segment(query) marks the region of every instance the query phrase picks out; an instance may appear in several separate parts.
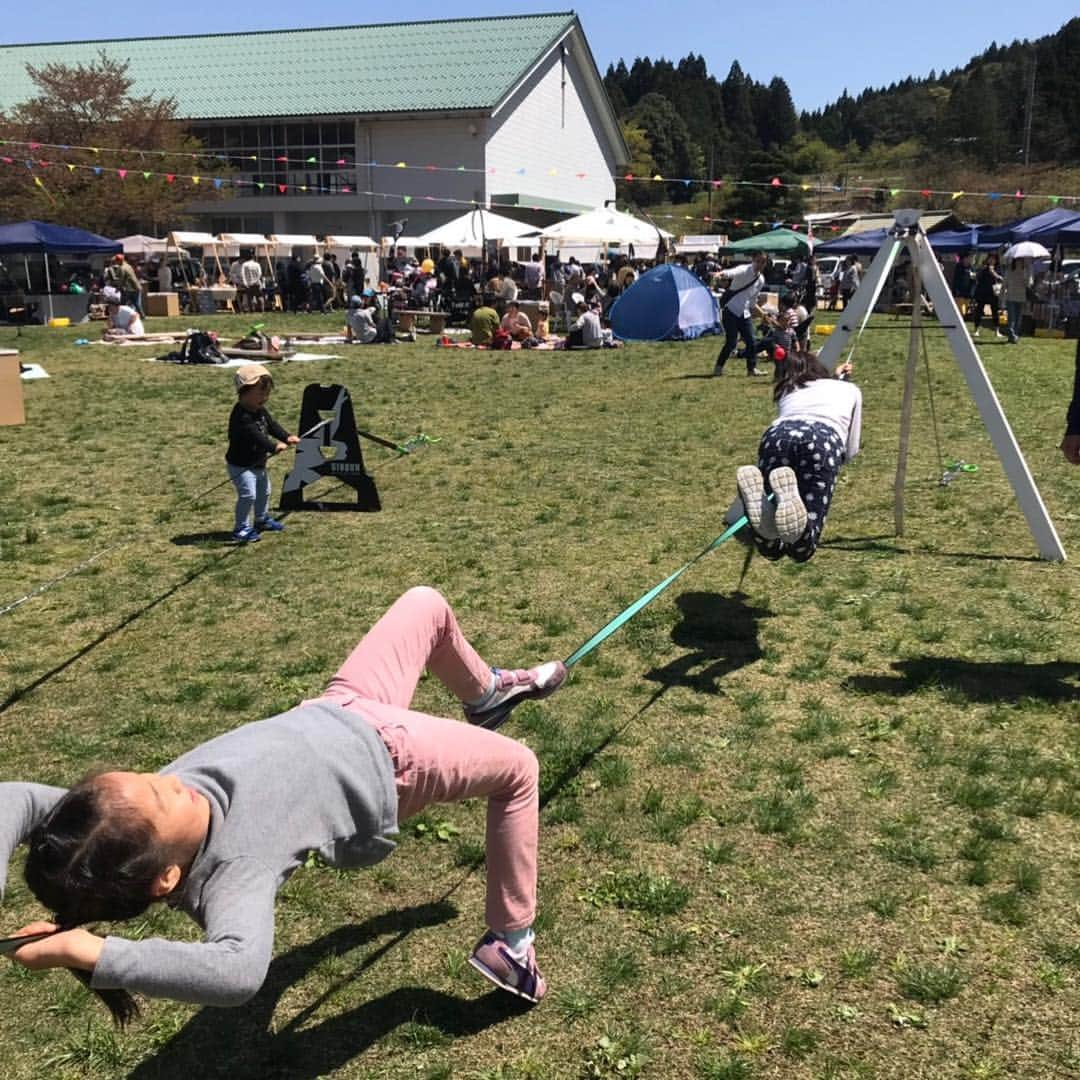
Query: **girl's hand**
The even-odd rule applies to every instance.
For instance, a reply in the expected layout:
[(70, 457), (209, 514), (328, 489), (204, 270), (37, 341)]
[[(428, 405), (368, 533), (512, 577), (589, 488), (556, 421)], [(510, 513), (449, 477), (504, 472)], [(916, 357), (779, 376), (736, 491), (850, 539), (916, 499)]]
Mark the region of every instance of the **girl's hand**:
[(296, 435), (289, 435), (286, 441), (288, 445), (293, 446), (300, 444), (300, 438)]
[[(32, 970), (40, 970), (57, 967), (75, 968), (90, 971), (94, 970), (104, 943), (104, 939), (81, 928), (75, 928), (21, 947), (11, 954), (13, 960)], [(46, 922), (35, 922), (20, 929), (17, 934), (34, 934), (58, 930), (57, 925)]]
[(850, 377), (853, 371), (853, 364), (849, 361), (841, 365), (836, 370), (836, 376), (842, 379), (846, 379)]
[(274, 450), (275, 454), (280, 454), (288, 449), (287, 443), (278, 441), (276, 445)]

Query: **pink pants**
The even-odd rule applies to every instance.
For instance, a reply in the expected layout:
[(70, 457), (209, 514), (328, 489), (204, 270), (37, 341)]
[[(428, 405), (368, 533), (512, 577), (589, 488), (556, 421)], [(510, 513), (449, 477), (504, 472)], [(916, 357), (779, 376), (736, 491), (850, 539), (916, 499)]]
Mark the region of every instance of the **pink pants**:
[(357, 712), (374, 725), (390, 751), (395, 767), (399, 821), (404, 821), (428, 805), (487, 797), (486, 859), (487, 869), (486, 920), (492, 931), (505, 932), (527, 928), (534, 922), (536, 899), (538, 814), (538, 762), (533, 752), (518, 741), (464, 722), (439, 718), (408, 710), (419, 679), (426, 666), (461, 701), (476, 701), (490, 688), (492, 672), (464, 637), (445, 597), (430, 587), (414, 587), (401, 596), (361, 640), (333, 678), (321, 699)]

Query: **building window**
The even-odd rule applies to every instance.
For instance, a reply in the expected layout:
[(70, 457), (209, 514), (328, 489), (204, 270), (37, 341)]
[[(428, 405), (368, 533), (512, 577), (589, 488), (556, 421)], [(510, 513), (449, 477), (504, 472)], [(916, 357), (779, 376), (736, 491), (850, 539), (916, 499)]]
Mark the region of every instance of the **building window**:
[(229, 166), (237, 197), (277, 195), (334, 194), (357, 190), (355, 125), (350, 119), (302, 123), (192, 124), (190, 133), (202, 142), (207, 156)]

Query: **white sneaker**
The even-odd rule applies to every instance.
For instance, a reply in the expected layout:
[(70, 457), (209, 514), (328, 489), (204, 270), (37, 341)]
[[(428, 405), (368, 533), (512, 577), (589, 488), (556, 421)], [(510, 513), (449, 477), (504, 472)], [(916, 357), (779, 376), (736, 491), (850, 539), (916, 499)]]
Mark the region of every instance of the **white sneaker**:
[(972, 337), (975, 338), (979, 337), (980, 333), (980, 332), (979, 328), (975, 328), (973, 332)]
[(798, 541), (806, 530), (808, 519), (806, 507), (798, 490), (797, 481), (794, 471), (789, 467), (781, 467), (770, 471), (769, 482), (775, 501), (775, 528), (779, 539), (788, 544), (793, 544)]

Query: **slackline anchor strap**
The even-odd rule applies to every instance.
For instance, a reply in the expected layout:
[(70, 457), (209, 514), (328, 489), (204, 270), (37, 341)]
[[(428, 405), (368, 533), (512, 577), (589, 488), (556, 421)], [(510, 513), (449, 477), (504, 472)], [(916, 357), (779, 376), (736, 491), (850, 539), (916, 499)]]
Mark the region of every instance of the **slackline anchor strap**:
[(569, 656), (564, 662), (566, 667), (570, 668), (609, 637), (641, 610), (659, 596), (685, 572), (705, 556), (725, 542), (748, 523), (748, 518), (744, 515), (731, 525), (692, 559), (640, 597), (609, 622)]

